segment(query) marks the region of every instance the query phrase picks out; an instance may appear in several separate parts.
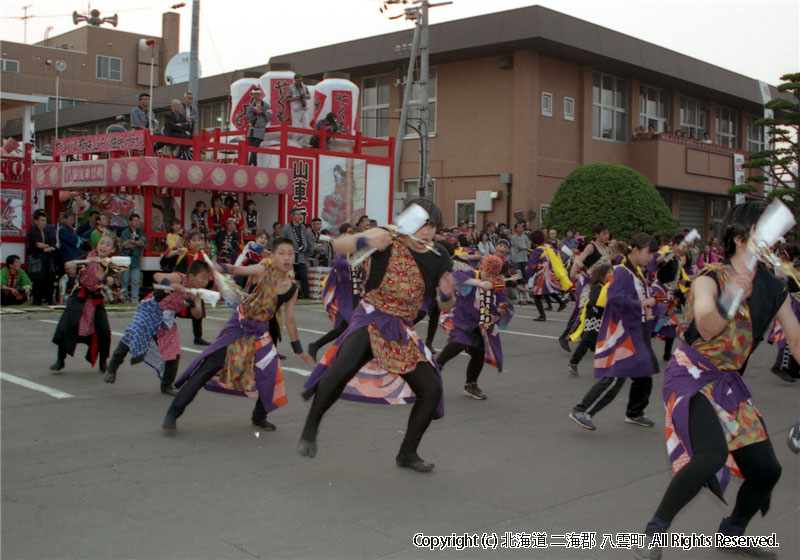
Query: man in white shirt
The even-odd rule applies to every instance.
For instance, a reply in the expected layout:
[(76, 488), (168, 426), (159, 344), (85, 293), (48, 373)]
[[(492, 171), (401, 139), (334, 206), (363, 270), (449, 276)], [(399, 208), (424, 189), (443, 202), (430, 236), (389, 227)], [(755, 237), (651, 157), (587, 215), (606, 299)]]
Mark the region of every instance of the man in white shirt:
[(296, 74), (294, 77), (294, 83), (288, 89), (288, 94), (287, 101), (291, 103), (292, 121), (292, 127), (305, 128), (310, 128), (308, 117), (306, 109), (309, 99), (309, 90), (303, 83), (303, 79), (302, 75)]

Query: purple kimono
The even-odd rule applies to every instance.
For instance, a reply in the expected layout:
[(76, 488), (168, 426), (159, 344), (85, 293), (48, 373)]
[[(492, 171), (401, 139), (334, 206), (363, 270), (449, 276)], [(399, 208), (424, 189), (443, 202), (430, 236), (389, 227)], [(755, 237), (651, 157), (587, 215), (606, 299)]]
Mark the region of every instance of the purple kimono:
[(607, 302), (595, 349), (594, 372), (596, 378), (611, 377), (646, 377), (659, 372), (658, 364), (651, 350), (648, 323), (643, 322), (643, 309), (640, 302), (650, 296), (649, 289), (644, 278), (626, 258), (623, 264), (614, 268), (614, 274), (607, 293)]
[(364, 279), (363, 267), (358, 267), (357, 271), (352, 271), (348, 263), (347, 256), (342, 253), (335, 257), (332, 269), (323, 287), (323, 301), (326, 311), (337, 329), (343, 323), (349, 324), (353, 310), (357, 304), (362, 292), (361, 284)]
[(479, 334), (483, 336), (486, 355), (485, 362), (496, 367), (498, 372), (502, 372), (503, 361), (499, 330), (505, 328), (513, 316), (515, 310), (506, 297), (505, 290), (492, 289), (489, 312), (491, 323), (484, 328), (480, 328), (481, 324), (480, 295), (482, 291), (463, 283), (470, 279), (476, 279), (476, 272), (457, 271), (453, 273), (453, 281), (458, 287), (456, 301), (453, 311), (442, 316), (440, 321), (446, 332), (448, 342), (455, 342), (469, 346), (474, 346), (473, 337)]

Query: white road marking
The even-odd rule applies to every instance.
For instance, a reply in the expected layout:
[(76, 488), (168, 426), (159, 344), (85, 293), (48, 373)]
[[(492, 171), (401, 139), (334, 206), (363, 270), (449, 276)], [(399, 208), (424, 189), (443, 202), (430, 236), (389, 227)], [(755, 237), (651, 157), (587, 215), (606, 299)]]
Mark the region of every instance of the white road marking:
[(8, 382), (13, 383), (32, 390), (44, 393), (52, 397), (59, 399), (73, 398), (74, 395), (19, 377), (4, 372), (0, 372), (0, 379)]
[[(187, 352), (200, 354), (203, 351), (192, 348), (182, 347), (180, 348)], [(56, 324), (57, 326), (58, 322), (57, 321), (41, 319), (39, 321), (47, 323)], [(115, 336), (122, 337), (123, 333), (116, 332), (111, 330), (111, 334)]]
[(305, 370), (291, 367), (287, 367), (282, 365), (281, 368), (283, 371), (287, 371), (295, 373), (300, 375), (304, 377), (309, 377), (312, 372), (309, 370)]

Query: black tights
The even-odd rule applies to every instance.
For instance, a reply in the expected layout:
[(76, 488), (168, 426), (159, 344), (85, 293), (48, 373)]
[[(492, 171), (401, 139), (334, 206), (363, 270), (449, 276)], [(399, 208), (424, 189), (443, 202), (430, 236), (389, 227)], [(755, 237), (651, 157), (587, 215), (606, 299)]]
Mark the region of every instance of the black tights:
[[(344, 340), (331, 367), (320, 380), (313, 391), (314, 399), (310, 408), (302, 434), (302, 439), (311, 442), (315, 441), (322, 418), (326, 411), (336, 402), (350, 380), (355, 376), (359, 369), (373, 358), (368, 331), (364, 328), (354, 332)], [(406, 433), (397, 457), (413, 461), (419, 459), (416, 452), (420, 441), (436, 412), (442, 393), (441, 385), (433, 367), (428, 362), (419, 362), (413, 371), (402, 376), (417, 397), (410, 413)], [(309, 396), (312, 391), (304, 393)]]
[(472, 383), (476, 382), (482, 370), (485, 358), (485, 345), (483, 337), (478, 338), (478, 343), (472, 346), (468, 346), (457, 342), (448, 342), (447, 344), (436, 359), (437, 363), (441, 369), (450, 360), (466, 349), (470, 355), (470, 360), (466, 372), (466, 383)]
[[(672, 479), (656, 512), (656, 516), (667, 523), (671, 523), (676, 514), (697, 495), (705, 483), (724, 466), (728, 452), (726, 439), (718, 418), (711, 404), (703, 394), (696, 394), (689, 402), (689, 430), (694, 456)], [(772, 490), (782, 473), (771, 442), (767, 440), (741, 448), (731, 453), (744, 477), (729, 523), (743, 530), (759, 509), (766, 512)]]
[(339, 338), (339, 337), (348, 328), (348, 322), (342, 321), (339, 326), (332, 329), (325, 334), (313, 343), (319, 348), (321, 348), (327, 344)]
[(547, 303), (551, 299), (560, 305), (562, 304), (562, 300), (560, 295), (553, 293), (554, 294), (542, 295), (534, 295), (534, 302), (538, 311), (541, 316), (545, 316), (544, 308), (542, 302), (543, 298), (549, 298)]

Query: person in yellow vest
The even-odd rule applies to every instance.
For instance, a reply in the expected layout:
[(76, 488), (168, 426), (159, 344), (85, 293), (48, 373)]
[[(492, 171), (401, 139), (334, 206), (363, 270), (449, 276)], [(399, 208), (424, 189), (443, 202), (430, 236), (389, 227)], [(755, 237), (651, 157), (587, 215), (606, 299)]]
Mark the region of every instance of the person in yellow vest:
[(558, 311), (562, 311), (568, 304), (568, 300), (561, 298), (561, 292), (569, 289), (572, 285), (561, 259), (545, 241), (545, 233), (541, 230), (536, 230), (531, 233), (531, 244), (536, 247), (531, 254), (528, 264), (529, 279), (528, 284), (534, 299), (539, 315), (534, 321), (546, 321), (542, 300), (544, 296), (549, 296), (559, 304)]
[(578, 328), (569, 336), (572, 342), (581, 341), (571, 357), (568, 367), (569, 375), (578, 376), (577, 366), (588, 351), (594, 349), (599, 331), (606, 302), (608, 284), (613, 277), (613, 267), (606, 263), (600, 263), (591, 273), (589, 296), (582, 311)]

